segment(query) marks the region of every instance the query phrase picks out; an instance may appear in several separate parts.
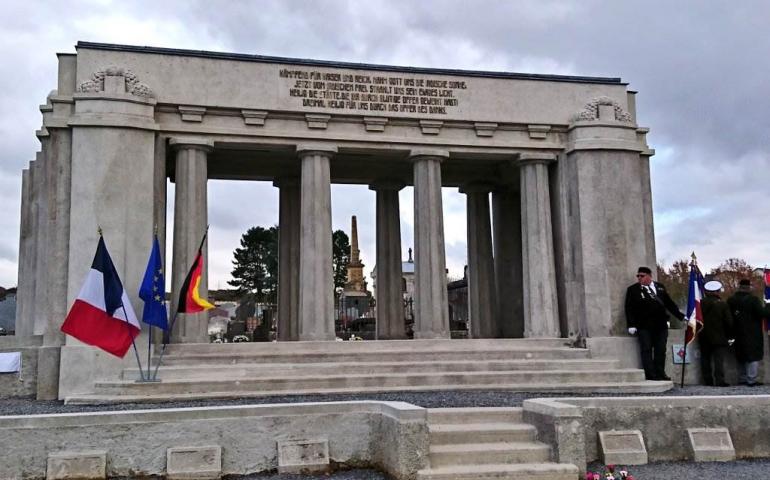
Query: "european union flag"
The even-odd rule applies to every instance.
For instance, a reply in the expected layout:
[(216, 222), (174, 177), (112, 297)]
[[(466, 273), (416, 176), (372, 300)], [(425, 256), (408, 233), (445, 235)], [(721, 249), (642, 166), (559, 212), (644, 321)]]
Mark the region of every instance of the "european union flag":
[(139, 292), (139, 297), (145, 302), (142, 318), (143, 322), (160, 328), (164, 330), (168, 330), (167, 312), (165, 301), (165, 283), (158, 239), (156, 234), (154, 238), (152, 251), (150, 256), (145, 274)]

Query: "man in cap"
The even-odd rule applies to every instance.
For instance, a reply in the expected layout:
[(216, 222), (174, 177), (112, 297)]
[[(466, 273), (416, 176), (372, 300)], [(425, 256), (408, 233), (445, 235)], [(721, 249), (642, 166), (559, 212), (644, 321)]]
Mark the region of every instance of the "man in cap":
[[(719, 297), (723, 286), (721, 282), (713, 280), (704, 284), (705, 296), (701, 302), (701, 306), (703, 318), (703, 328), (698, 337), (701, 354), (701, 368), (705, 385), (724, 387), (729, 386), (724, 377), (724, 361), (732, 330), (732, 318), (728, 304)], [(713, 377), (712, 374), (712, 359), (713, 361)]]
[(628, 287), (625, 299), (625, 310), (629, 335), (637, 335), (640, 347), (642, 363), (647, 380), (672, 380), (665, 373), (666, 348), (669, 324), (667, 311), (680, 320), (685, 316), (671, 299), (663, 285), (652, 280), (652, 272), (650, 268), (643, 266), (638, 269), (636, 283)]
[(751, 280), (742, 278), (739, 283), (739, 290), (727, 300), (733, 318), (734, 324), (736, 356), (741, 365), (739, 382), (749, 386), (762, 385), (757, 379), (759, 362), (763, 359), (764, 349), (764, 339), (762, 329), (762, 319), (770, 317), (770, 312), (760, 299), (751, 293)]

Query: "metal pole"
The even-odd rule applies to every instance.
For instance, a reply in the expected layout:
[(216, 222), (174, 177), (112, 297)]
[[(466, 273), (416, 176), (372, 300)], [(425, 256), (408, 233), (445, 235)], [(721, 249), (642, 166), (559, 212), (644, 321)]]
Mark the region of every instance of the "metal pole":
[[(140, 374), (140, 381), (144, 382), (145, 380), (143, 368), (140, 359), (137, 347), (135, 341), (134, 337), (132, 335), (132, 344), (135, 355), (137, 362)], [(122, 311), (123, 309), (125, 319), (125, 323), (129, 332), (129, 336), (131, 334), (130, 328), (128, 320), (128, 316), (124, 305), (121, 305)]]
[[(158, 370), (162, 362), (162, 360), (166, 350), (167, 343), (164, 337), (164, 341), (159, 358), (154, 371), (152, 378), (153, 381), (156, 381), (157, 379)], [(175, 312), (168, 330), (169, 334), (173, 331), (173, 327), (178, 316), (178, 312)]]
[(147, 377), (145, 378), (150, 379), (151, 357), (152, 344), (153, 330), (153, 326), (149, 325), (148, 335), (147, 366)]

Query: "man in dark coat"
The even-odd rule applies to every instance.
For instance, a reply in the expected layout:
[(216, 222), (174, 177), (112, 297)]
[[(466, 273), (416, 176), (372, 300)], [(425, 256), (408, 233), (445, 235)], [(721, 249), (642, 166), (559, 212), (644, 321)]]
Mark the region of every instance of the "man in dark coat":
[[(713, 280), (704, 284), (705, 296), (701, 302), (701, 306), (703, 318), (703, 327), (698, 336), (701, 355), (701, 368), (705, 385), (715, 385), (721, 387), (730, 386), (725, 382), (724, 371), (724, 362), (732, 330), (732, 318), (728, 304), (721, 299), (719, 294), (723, 286), (721, 282)], [(712, 374), (712, 359), (713, 363), (713, 377)]]
[(751, 293), (751, 283), (749, 279), (744, 279), (739, 282), (739, 290), (727, 300), (733, 317), (735, 337), (736, 358), (742, 365), (739, 383), (751, 386), (763, 384), (757, 381), (759, 361), (763, 360), (764, 348), (764, 338), (762, 328), (762, 319), (770, 317), (770, 311), (765, 307), (760, 299)]
[(625, 299), (625, 310), (629, 335), (638, 335), (641, 354), (641, 358), (646, 380), (671, 380), (665, 373), (666, 346), (668, 335), (668, 311), (678, 319), (683, 320), (685, 316), (671, 299), (662, 283), (652, 281), (651, 268), (641, 266), (638, 270), (636, 283), (628, 287)]

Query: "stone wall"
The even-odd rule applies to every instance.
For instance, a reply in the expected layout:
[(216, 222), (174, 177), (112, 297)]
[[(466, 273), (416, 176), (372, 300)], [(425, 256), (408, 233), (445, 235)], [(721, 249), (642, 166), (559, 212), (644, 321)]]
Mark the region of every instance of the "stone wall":
[(423, 466), (428, 454), (427, 426), (425, 409), (400, 402), (337, 402), (329, 403), (237, 406), (44, 415), (0, 417), (0, 437), (6, 447), (0, 459), (0, 470), (10, 478), (45, 479), (47, 455), (64, 451), (107, 451), (107, 476), (149, 476), (166, 474), (166, 449), (177, 447), (220, 446), (222, 450), (222, 475), (241, 474), (275, 470), (278, 466), (277, 441), (307, 439), (328, 441), (330, 462), (334, 465), (353, 466), (376, 466), (397, 479), (412, 479)]
[(0, 337), (0, 352), (21, 352), (22, 356), (22, 368), (20, 373), (0, 373), (0, 398), (23, 397), (35, 397), (37, 390), (37, 379), (38, 353), (39, 347), (42, 343), (42, 336), (30, 337), (21, 337), (10, 336), (6, 337)]
[[(586, 339), (588, 347), (591, 351), (591, 357), (601, 359), (617, 359), (621, 368), (642, 368), (639, 351), (638, 340), (634, 337), (594, 337)], [(672, 348), (674, 344), (683, 344), (684, 329), (671, 329), (669, 333), (666, 355), (666, 373), (677, 383), (681, 382), (682, 364), (672, 364)], [(689, 347), (689, 355), (692, 356), (691, 362), (686, 365), (685, 374), (685, 385), (697, 385), (702, 383), (700, 364), (700, 353), (697, 341)], [(726, 381), (732, 385), (738, 384), (738, 366), (733, 349), (729, 349), (725, 366)], [(765, 341), (765, 357), (760, 364), (759, 379), (765, 383), (770, 383), (770, 342)]]
[[(729, 430), (738, 458), (770, 458), (770, 395), (757, 396), (687, 397), (586, 398), (540, 399), (526, 400), (523, 405), (525, 419), (537, 427), (541, 439), (552, 446), (555, 452), (565, 452), (558, 461), (570, 461), (585, 470), (585, 462), (600, 460), (601, 456), (598, 432), (612, 430), (638, 430), (642, 432), (650, 461), (682, 461), (690, 458), (689, 445), (687, 435), (687, 428), (724, 427)], [(575, 436), (574, 432), (582, 432), (582, 439)], [(582, 460), (578, 452), (582, 449), (585, 453)]]

